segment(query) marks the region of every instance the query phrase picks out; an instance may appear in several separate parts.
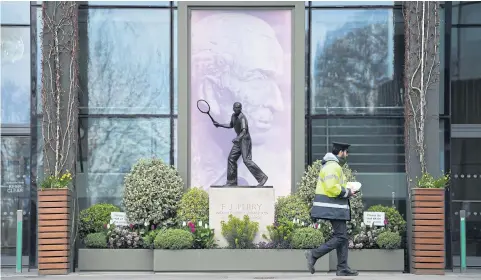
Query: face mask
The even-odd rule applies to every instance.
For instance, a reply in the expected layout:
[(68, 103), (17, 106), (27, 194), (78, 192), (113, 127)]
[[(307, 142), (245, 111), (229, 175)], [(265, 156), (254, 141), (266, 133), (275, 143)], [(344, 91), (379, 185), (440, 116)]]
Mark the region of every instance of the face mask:
[(338, 158), (340, 166), (344, 166), (346, 163), (347, 162), (347, 158), (345, 157), (340, 157)]

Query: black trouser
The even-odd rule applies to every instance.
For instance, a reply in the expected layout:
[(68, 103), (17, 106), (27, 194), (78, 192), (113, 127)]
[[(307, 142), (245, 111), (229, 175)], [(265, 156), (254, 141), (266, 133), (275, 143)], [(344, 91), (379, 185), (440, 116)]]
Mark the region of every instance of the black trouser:
[(237, 162), (241, 154), (244, 163), (250, 172), (255, 178), (259, 183), (266, 176), (263, 172), (252, 160), (252, 143), (250, 137), (244, 137), (240, 142), (234, 143), (232, 148), (228, 157), (227, 182), (228, 185), (237, 185)]
[(347, 261), (348, 257), (348, 250), (349, 242), (347, 232), (347, 226), (346, 221), (340, 220), (330, 220), (333, 229), (333, 233), (332, 238), (325, 243), (321, 245), (317, 248), (312, 250), (312, 256), (317, 259), (327, 254), (332, 250), (336, 249), (337, 253), (337, 261), (338, 259), (337, 269), (338, 271), (348, 269)]

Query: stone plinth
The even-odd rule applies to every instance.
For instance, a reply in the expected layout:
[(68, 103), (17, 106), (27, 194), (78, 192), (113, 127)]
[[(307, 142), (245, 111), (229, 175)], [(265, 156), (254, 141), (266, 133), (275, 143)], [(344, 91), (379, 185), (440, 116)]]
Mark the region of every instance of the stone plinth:
[(217, 244), (221, 247), (225, 247), (228, 245), (221, 232), (221, 221), (228, 221), (228, 217), (231, 213), (234, 216), (242, 219), (244, 215), (248, 215), (251, 220), (259, 223), (259, 229), (254, 242), (257, 243), (263, 241), (267, 241), (262, 238), (262, 234), (268, 235), (266, 226), (274, 224), (275, 204), (275, 194), (272, 186), (256, 187), (245, 186), (233, 187), (223, 187), (211, 186), (209, 190), (209, 219), (210, 227), (214, 229)]

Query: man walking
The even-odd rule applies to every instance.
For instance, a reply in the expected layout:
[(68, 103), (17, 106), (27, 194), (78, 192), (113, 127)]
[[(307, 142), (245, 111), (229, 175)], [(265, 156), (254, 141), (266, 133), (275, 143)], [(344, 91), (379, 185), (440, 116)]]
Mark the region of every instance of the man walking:
[(233, 146), (228, 157), (227, 183), (226, 186), (237, 186), (237, 168), (238, 170), (237, 161), (242, 154), (243, 161), (248, 169), (258, 182), (258, 186), (264, 186), (268, 178), (266, 174), (256, 165), (252, 159), (252, 143), (246, 116), (242, 112), (242, 104), (239, 102), (235, 102), (233, 106), (233, 113), (229, 124), (219, 124), (218, 122), (214, 122), (215, 126), (229, 129), (233, 128), (236, 131), (237, 137), (232, 140)]
[(348, 239), (346, 222), (350, 220), (351, 216), (349, 198), (355, 194), (353, 190), (346, 188), (346, 180), (341, 167), (346, 163), (348, 152), (349, 144), (333, 142), (332, 153), (328, 153), (324, 156), (321, 169), (317, 183), (311, 215), (312, 219), (322, 219), (329, 220), (333, 229), (333, 234), (331, 239), (317, 248), (312, 250), (306, 251), (305, 255), (307, 260), (308, 268), (311, 274), (315, 273), (315, 264), (318, 259), (327, 254), (334, 249), (336, 249), (338, 262), (336, 276), (357, 276), (358, 272), (349, 268), (347, 264), (349, 243)]

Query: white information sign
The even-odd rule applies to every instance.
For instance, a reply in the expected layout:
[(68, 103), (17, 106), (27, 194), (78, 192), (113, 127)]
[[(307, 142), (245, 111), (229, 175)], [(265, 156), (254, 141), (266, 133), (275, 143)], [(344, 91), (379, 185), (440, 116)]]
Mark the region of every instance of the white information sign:
[(364, 212), (363, 215), (363, 221), (366, 226), (373, 226), (371, 225), (378, 226), (385, 226), (385, 213), (383, 212)]
[(116, 226), (129, 226), (129, 224), (126, 213), (124, 212), (111, 212), (111, 220), (115, 225)]

